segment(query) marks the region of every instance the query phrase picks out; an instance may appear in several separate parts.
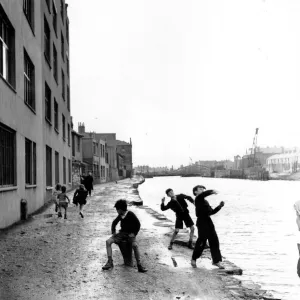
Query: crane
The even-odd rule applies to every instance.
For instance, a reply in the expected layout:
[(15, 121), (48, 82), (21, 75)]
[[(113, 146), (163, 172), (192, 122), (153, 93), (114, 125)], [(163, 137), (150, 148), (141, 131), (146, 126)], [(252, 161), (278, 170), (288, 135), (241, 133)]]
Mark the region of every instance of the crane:
[(254, 166), (255, 164), (255, 154), (257, 146), (257, 140), (258, 132), (259, 128), (256, 128), (255, 133), (253, 140), (253, 142), (251, 150), (250, 162), (250, 166)]

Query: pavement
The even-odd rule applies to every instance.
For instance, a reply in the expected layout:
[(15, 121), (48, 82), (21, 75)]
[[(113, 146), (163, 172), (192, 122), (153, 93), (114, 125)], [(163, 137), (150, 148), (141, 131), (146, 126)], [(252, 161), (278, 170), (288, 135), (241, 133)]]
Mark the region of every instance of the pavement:
[[(118, 247), (113, 244), (114, 269), (103, 272), (102, 267), (107, 262), (105, 241), (111, 236), (111, 224), (117, 214), (113, 206), (116, 200), (123, 198), (131, 202), (141, 200), (133, 184), (142, 180), (136, 176), (135, 178), (95, 186), (92, 196), (87, 198), (87, 204), (84, 209), (84, 218), (79, 217), (77, 208), (71, 204), (68, 210), (68, 219), (58, 218), (52, 205), (41, 213), (33, 216), (29, 220), (0, 233), (0, 300), (7, 300), (53, 300), (68, 299), (72, 300), (105, 299), (182, 299), (220, 300), (243, 299), (268, 299), (257, 294), (247, 297), (245, 290), (241, 288), (240, 281), (212, 266), (208, 256), (197, 263), (199, 268), (193, 269), (190, 264), (191, 250), (184, 246), (174, 245), (172, 252), (167, 249), (172, 224), (160, 214), (152, 211), (145, 206), (128, 206), (129, 210), (133, 211), (141, 221), (141, 229), (137, 237), (142, 263), (148, 269), (148, 273), (138, 273), (137, 268), (125, 266)], [(183, 232), (179, 239), (188, 239), (188, 233)], [(68, 195), (73, 198), (73, 192)]]

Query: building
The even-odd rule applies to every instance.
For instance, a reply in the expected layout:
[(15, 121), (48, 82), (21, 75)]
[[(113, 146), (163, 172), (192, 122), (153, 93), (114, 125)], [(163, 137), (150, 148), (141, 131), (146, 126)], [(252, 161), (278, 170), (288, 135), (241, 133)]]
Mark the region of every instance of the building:
[(82, 139), (83, 135), (79, 134), (79, 133), (72, 129), (71, 136), (72, 134), (72, 187), (76, 189), (81, 182), (81, 180), (80, 176), (84, 174), (86, 174), (87, 166), (88, 165), (83, 162), (82, 149)]
[(292, 147), (294, 148), (285, 148), (283, 149), (283, 153), (270, 156), (267, 160), (266, 164), (267, 170), (271, 173), (286, 173), (290, 174), (298, 172), (300, 169), (300, 148), (296, 147)]
[(19, 220), (21, 216), (20, 203), (21, 199), (27, 200), (27, 213), (32, 213), (43, 205), (51, 196), (52, 192), (51, 187), (60, 182), (70, 188), (72, 179), (71, 172), (70, 105), (69, 56), (69, 21), (67, 15), (67, 6), (63, 0), (47, 1), (32, 1), (26, 0), (20, 1), (0, 0), (0, 98), (0, 155), (1, 159), (0, 166), (0, 228), (6, 227)]
[[(133, 167), (132, 164), (132, 143), (127, 143), (116, 139), (116, 133), (96, 133), (96, 138), (104, 140), (106, 142), (108, 151), (109, 171), (110, 180), (117, 180), (126, 177), (131, 177)], [(118, 153), (122, 156), (117, 156)], [(125, 174), (124, 172), (125, 169)]]
[(94, 183), (103, 183), (109, 181), (109, 165), (108, 160), (109, 160), (107, 152), (107, 144), (105, 140), (100, 138), (99, 135), (93, 132), (85, 132), (85, 123), (79, 123), (78, 130), (79, 134), (83, 135), (82, 139), (83, 147), (83, 162), (87, 164), (87, 169), (85, 173), (92, 172), (94, 177)]
[(125, 177), (131, 177), (132, 175), (133, 166), (132, 159), (132, 142), (130, 138), (130, 143), (118, 140), (116, 142), (117, 149), (117, 153), (121, 154), (124, 158), (124, 167), (126, 171), (126, 173)]
[(107, 180), (110, 181), (115, 181), (119, 179), (118, 175), (117, 160), (115, 148), (113, 146), (109, 145), (109, 142), (107, 142), (107, 153), (108, 171), (108, 176)]

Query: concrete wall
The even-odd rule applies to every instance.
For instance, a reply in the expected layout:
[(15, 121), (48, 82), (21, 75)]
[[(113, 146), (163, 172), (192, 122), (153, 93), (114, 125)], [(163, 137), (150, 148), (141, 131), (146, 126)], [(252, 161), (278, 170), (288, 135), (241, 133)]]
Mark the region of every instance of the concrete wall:
[[(55, 178), (55, 151), (59, 152), (59, 175), (60, 183), (64, 185), (69, 189), (72, 187), (72, 177), (69, 176), (68, 167), (68, 161), (72, 160), (71, 147), (71, 141), (68, 140), (68, 123), (71, 128), (71, 121), (70, 112), (67, 106), (67, 86), (70, 86), (70, 80), (67, 72), (66, 57), (66, 53), (69, 52), (69, 46), (66, 37), (66, 19), (63, 24), (60, 12), (60, 0), (54, 0), (57, 10), (57, 38), (52, 25), (52, 13), (50, 14), (45, 1), (41, 1), (42, 5), (41, 9), (41, 33), (42, 49), (44, 52), (44, 16), (46, 17), (51, 33), (51, 69), (49, 66), (43, 54), (42, 57), (42, 83), (43, 95), (42, 99), (43, 109), (43, 113), (42, 117), (43, 123), (43, 130), (44, 144), (52, 148), (52, 186), (56, 185)], [(46, 81), (51, 90), (51, 98), (52, 124), (48, 123), (45, 118), (45, 83)], [(54, 43), (57, 51), (58, 69), (57, 67), (58, 77), (58, 85), (56, 82), (53, 75), (53, 45)], [(58, 104), (58, 133), (54, 128), (54, 97)], [(62, 98), (62, 79), (61, 72), (63, 69), (65, 80), (65, 99)], [(61, 53), (61, 32), (63, 33), (64, 39), (64, 54), (65, 60), (63, 61)], [(63, 157), (66, 157), (66, 183), (63, 182)], [(63, 138), (62, 113), (65, 117), (65, 141)], [(45, 190), (44, 193), (44, 198), (46, 202), (52, 194)], [(44, 146), (43, 154), (44, 164), (46, 164), (46, 151)], [(44, 172), (44, 181), (46, 184), (46, 172)]]
[[(45, 158), (46, 154), (45, 145), (49, 145), (52, 149), (52, 180), (54, 186), (55, 168), (54, 150), (60, 152), (60, 178), (63, 178), (62, 161), (62, 156), (65, 156), (67, 160), (71, 158), (71, 150), (67, 143), (62, 142), (61, 131), (59, 135), (54, 131), (53, 125), (46, 125), (45, 120), (45, 111), (44, 88), (46, 79), (52, 93), (52, 114), (53, 112), (53, 97), (55, 97), (59, 105), (59, 112), (65, 114), (66, 119), (66, 123), (70, 122), (70, 112), (68, 112), (66, 106), (61, 103), (61, 86), (57, 86), (56, 82), (53, 79), (52, 69), (45, 65), (44, 50), (44, 14), (48, 20), (49, 26), (51, 30), (51, 56), (53, 42), (57, 44), (58, 60), (58, 68), (59, 76), (61, 68), (65, 68), (65, 77), (66, 87), (69, 82), (65, 64), (61, 64), (60, 46), (61, 18), (58, 12), (58, 29), (59, 39), (54, 38), (52, 22), (52, 15), (50, 15), (45, 1), (34, 1), (34, 35), (23, 11), (23, 1), (0, 0), (2, 6), (15, 31), (15, 70), (16, 80), (15, 89), (11, 88), (4, 79), (0, 78), (0, 122), (16, 131), (16, 158), (15, 162), (16, 170), (16, 186), (5, 188), (0, 188), (0, 228), (7, 227), (20, 219), (20, 200), (23, 198), (28, 201), (28, 213), (32, 213), (43, 205), (50, 198), (52, 191), (46, 191), (46, 173)], [(24, 103), (24, 47), (35, 67), (35, 111), (33, 111)], [(37, 180), (36, 185), (28, 186), (25, 185), (25, 138), (26, 138), (36, 143)], [(60, 1), (56, 0), (56, 4), (59, 12), (60, 5)], [(68, 182), (68, 162), (66, 172)], [(68, 50), (68, 44), (65, 40), (65, 46)], [(68, 187), (72, 186), (68, 183)]]
[[(39, 25), (41, 18), (40, 11), (41, 9), (39, 1), (35, 1), (36, 8), (34, 13), (35, 21), (34, 36), (23, 11), (22, 1), (9, 1), (0, 0), (2, 6), (15, 31), (15, 59), (16, 81), (15, 90), (11, 89), (1, 77), (0, 80), (0, 122), (6, 125), (16, 131), (16, 158), (15, 162), (16, 170), (16, 185), (11, 188), (0, 188), (0, 228), (6, 227), (20, 219), (20, 200), (23, 198), (28, 201), (28, 208), (29, 212), (33, 212), (43, 204), (43, 177), (44, 169), (42, 164), (43, 148), (44, 150), (41, 130), (42, 126), (41, 113), (42, 115), (42, 106), (41, 102), (42, 96), (42, 71), (41, 60), (42, 56), (40, 34), (41, 36), (41, 29)], [(36, 86), (35, 93), (36, 103), (35, 114), (24, 102), (24, 57), (23, 59), (24, 47), (35, 67), (35, 80)], [(25, 186), (25, 137), (36, 143), (37, 157), (37, 185), (32, 187)]]

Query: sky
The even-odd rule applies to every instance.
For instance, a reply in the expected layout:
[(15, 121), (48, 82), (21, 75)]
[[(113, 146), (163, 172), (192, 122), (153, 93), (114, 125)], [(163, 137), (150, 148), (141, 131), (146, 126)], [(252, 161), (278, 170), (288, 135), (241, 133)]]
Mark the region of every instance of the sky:
[(76, 129), (79, 122), (85, 122), (86, 131), (117, 133), (117, 139), (128, 141), (131, 137), (133, 146), (133, 165), (170, 166), (187, 165), (191, 160), (232, 160), (235, 155), (243, 155), (252, 145), (255, 129), (259, 127), (258, 146), (300, 146), (300, 120), (299, 116), (300, 86), (300, 0), (294, 0), (136, 0), (69, 0), (68, 14), (70, 22), (71, 111)]

